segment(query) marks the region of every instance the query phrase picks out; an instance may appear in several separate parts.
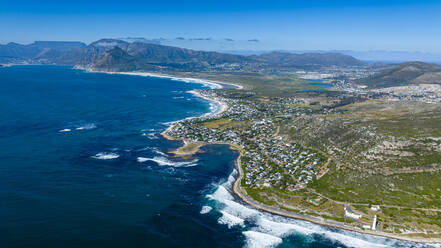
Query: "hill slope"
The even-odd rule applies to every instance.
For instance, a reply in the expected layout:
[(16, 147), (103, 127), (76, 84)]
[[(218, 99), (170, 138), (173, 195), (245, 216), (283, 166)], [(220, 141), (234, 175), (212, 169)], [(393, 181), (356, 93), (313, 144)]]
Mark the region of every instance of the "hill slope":
[(331, 66), (360, 66), (365, 64), (365, 63), (350, 56), (338, 53), (308, 53), (298, 54), (282, 52), (273, 52), (265, 54), (250, 56), (250, 57), (259, 61), (262, 61), (272, 65), (281, 67), (286, 68), (311, 68)]
[(427, 83), (441, 84), (441, 66), (436, 65), (422, 62), (407, 62), (395, 66), (391, 68), (379, 73), (369, 77), (359, 80), (359, 83), (364, 84), (372, 88), (390, 87), (397, 86), (402, 86), (414, 84)]

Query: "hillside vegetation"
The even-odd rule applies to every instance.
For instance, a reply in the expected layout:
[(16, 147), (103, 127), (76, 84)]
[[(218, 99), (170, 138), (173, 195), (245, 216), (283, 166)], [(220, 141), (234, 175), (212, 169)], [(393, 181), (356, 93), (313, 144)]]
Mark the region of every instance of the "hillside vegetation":
[(382, 72), (366, 78), (360, 79), (359, 83), (369, 86), (371, 88), (378, 88), (399, 86), (403, 86), (415, 84), (441, 84), (441, 66), (436, 65), (422, 62), (407, 62), (395, 66)]

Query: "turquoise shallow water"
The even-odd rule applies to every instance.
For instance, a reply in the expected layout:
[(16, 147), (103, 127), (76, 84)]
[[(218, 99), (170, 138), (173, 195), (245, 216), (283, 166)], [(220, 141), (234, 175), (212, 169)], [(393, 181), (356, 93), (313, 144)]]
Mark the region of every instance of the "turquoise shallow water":
[(177, 160), (167, 155), (167, 151), (179, 146), (180, 142), (165, 140), (158, 135), (172, 121), (207, 113), (213, 107), (207, 102), (190, 95), (187, 90), (207, 88), (203, 85), (158, 78), (90, 73), (65, 67), (41, 66), (15, 66), (0, 69), (0, 237), (1, 247), (241, 247), (245, 246), (258, 247), (278, 246), (283, 247), (376, 247), (412, 245), (325, 228), (310, 224), (261, 213), (241, 203), (230, 193), (230, 186), (234, 178), (234, 161), (238, 154), (225, 146), (207, 146), (190, 161)]

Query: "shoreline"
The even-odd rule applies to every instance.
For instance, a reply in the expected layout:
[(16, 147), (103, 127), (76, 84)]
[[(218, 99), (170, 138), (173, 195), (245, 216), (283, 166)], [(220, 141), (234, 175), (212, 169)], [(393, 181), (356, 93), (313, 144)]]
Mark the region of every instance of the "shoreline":
[[(179, 140), (183, 142), (183, 145), (175, 150), (175, 156), (177, 150), (189, 145), (197, 145), (198, 148), (207, 145), (229, 145), (231, 149), (239, 150), (239, 155), (235, 162), (238, 171), (238, 175), (235, 180), (232, 186), (232, 190), (234, 194), (245, 203), (260, 211), (292, 219), (295, 219), (305, 221), (322, 226), (330, 227), (352, 232), (374, 236), (385, 238), (389, 238), (402, 241), (430, 245), (441, 244), (441, 238), (413, 238), (385, 232), (365, 230), (354, 228), (355, 227), (346, 226), (342, 223), (335, 222), (331, 220), (327, 220), (321, 217), (299, 214), (276, 208), (257, 202), (247, 195), (246, 191), (242, 188), (240, 184), (244, 174), (241, 164), (242, 148), (234, 144), (226, 143), (211, 143), (201, 142), (197, 143), (170, 136), (166, 134), (169, 130), (173, 129), (175, 124), (184, 120), (202, 117), (203, 116), (214, 116), (223, 113), (228, 109), (228, 105), (224, 102), (201, 95), (197, 90), (192, 90), (187, 92), (199, 98), (218, 104), (221, 107), (215, 112), (210, 112), (201, 116), (189, 117), (184, 119), (171, 122), (167, 129), (160, 133), (160, 135), (169, 140)], [(192, 78), (177, 77), (168, 75), (143, 72), (113, 72), (88, 70), (83, 68), (74, 68), (77, 69), (82, 69), (88, 72), (140, 76), (166, 78), (186, 82), (198, 83), (210, 86), (219, 89), (223, 88), (221, 84), (233, 85), (239, 89), (243, 89), (243, 85)], [(200, 149), (194, 149), (189, 153), (181, 154), (191, 156)]]
[(389, 233), (358, 229), (350, 226), (346, 226), (342, 223), (335, 222), (331, 220), (327, 220), (321, 217), (299, 214), (276, 208), (260, 203), (249, 197), (245, 190), (240, 185), (242, 179), (244, 175), (241, 165), (241, 154), (239, 149), (239, 155), (235, 163), (238, 171), (238, 175), (232, 187), (233, 193), (240, 199), (247, 204), (261, 211), (280, 216), (292, 219), (300, 220), (327, 227), (334, 228), (357, 233), (380, 237), (385, 238), (389, 238), (402, 241), (423, 244), (432, 245), (436, 245), (441, 243), (441, 239), (437, 238), (412, 238)]
[(199, 91), (195, 90), (191, 90), (187, 92), (195, 96), (203, 99), (207, 101), (216, 103), (219, 107), (220, 108), (216, 110), (218, 111), (212, 112), (208, 112), (210, 113), (205, 114), (205, 116), (212, 116), (219, 115), (226, 111), (228, 108), (228, 104), (220, 100), (210, 98), (201, 94), (200, 93)]
[(83, 70), (90, 73), (100, 73), (113, 74), (126, 75), (137, 76), (150, 77), (163, 78), (190, 83), (197, 83), (205, 85), (209, 85), (212, 89), (220, 89), (224, 88), (221, 84), (230, 85), (235, 87), (238, 89), (244, 89), (244, 86), (236, 83), (226, 82), (196, 78), (190, 77), (185, 77), (175, 76), (167, 74), (165, 74), (150, 72), (135, 71), (131, 72), (117, 72), (107, 71), (93, 70), (85, 68), (79, 67), (73, 67), (73, 69)]

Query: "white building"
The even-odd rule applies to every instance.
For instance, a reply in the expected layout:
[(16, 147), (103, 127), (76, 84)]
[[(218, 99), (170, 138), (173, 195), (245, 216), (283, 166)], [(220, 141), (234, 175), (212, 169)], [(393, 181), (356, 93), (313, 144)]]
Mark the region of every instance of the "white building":
[(345, 206), (345, 217), (347, 217), (351, 219), (357, 220), (361, 218), (362, 216), (363, 215), (353, 213), (351, 209), (347, 206)]
[(380, 210), (380, 206), (378, 205), (372, 205), (370, 209), (373, 211), (377, 211), (376, 212)]

